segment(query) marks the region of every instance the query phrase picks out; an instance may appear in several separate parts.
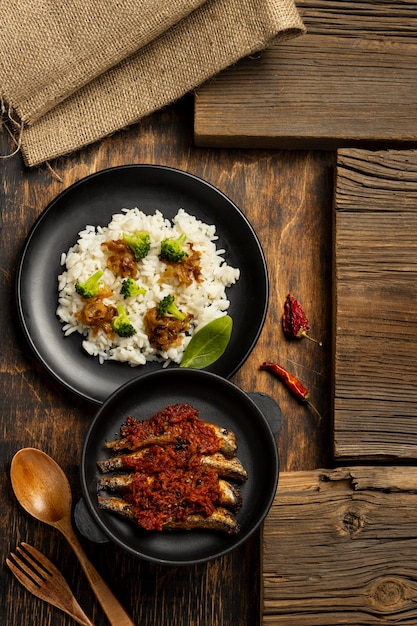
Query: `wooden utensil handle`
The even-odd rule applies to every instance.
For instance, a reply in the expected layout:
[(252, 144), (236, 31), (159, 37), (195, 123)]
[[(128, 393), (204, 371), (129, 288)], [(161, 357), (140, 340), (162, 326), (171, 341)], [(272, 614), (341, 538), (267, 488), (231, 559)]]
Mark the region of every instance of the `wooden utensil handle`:
[(94, 623), (89, 620), (88, 621), (82, 617), (72, 613), (68, 613), (76, 622), (82, 626), (94, 626)]
[(89, 582), (109, 621), (112, 626), (136, 626), (134, 624), (108, 586), (97, 571), (86, 555), (72, 528), (72, 527), (63, 526), (60, 528), (76, 555)]

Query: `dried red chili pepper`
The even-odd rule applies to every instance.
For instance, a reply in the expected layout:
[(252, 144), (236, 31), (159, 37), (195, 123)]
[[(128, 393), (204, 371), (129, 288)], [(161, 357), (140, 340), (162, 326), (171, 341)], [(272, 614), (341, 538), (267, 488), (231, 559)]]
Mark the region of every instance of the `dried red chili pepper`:
[(289, 372), (283, 367), (276, 363), (272, 362), (265, 362), (261, 364), (260, 369), (270, 371), (282, 380), (290, 391), (299, 399), (306, 402), (309, 398), (309, 392), (295, 376)]
[(308, 320), (302, 307), (292, 294), (288, 294), (284, 304), (284, 313), (282, 319), (282, 323), (284, 334), (291, 339), (300, 339), (304, 337), (322, 346), (322, 342), (312, 338), (307, 333), (310, 329), (310, 325)]
[(321, 420), (321, 416), (316, 408), (310, 401), (310, 394), (307, 388), (305, 388), (301, 381), (282, 366), (274, 362), (265, 362), (260, 365), (260, 369), (269, 371), (276, 375), (285, 385), (290, 390), (294, 396), (302, 402), (307, 404), (316, 414)]

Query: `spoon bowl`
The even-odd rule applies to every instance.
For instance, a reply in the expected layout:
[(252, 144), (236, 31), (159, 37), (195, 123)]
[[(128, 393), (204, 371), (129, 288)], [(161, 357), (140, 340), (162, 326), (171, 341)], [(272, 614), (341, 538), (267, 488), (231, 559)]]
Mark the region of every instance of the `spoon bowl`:
[(72, 498), (71, 489), (67, 478), (61, 467), (49, 456), (42, 451), (35, 448), (23, 448), (16, 453), (11, 461), (10, 475), (12, 486), (17, 499), (23, 508), (35, 518), (59, 530), (64, 536), (74, 551), (95, 594), (108, 618), (109, 622), (114, 626), (135, 626), (107, 585), (90, 562), (73, 530), (71, 516)]
[(12, 461), (11, 468), (11, 481), (14, 492), (21, 506), (30, 514), (37, 519), (50, 525), (54, 526), (70, 514), (72, 503), (72, 496), (70, 486), (66, 476), (59, 465), (49, 456), (40, 450), (33, 448), (24, 448), (17, 452)]

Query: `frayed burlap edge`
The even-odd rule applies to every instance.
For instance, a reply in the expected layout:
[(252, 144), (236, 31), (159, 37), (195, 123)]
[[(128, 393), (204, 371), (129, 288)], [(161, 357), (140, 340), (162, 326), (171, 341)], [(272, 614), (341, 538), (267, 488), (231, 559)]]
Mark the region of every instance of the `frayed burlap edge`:
[[(12, 143), (16, 147), (6, 154), (0, 154), (0, 160), (7, 160), (22, 152), (22, 140), (24, 133), (24, 124), (16, 118), (17, 116), (12, 107), (7, 105), (2, 97), (0, 97), (0, 132), (5, 131)], [(52, 177), (62, 183), (63, 179), (59, 175), (52, 167), (49, 161), (45, 161), (45, 166), (52, 176)]]
[(5, 131), (11, 139), (15, 147), (9, 154), (0, 155), (0, 159), (7, 159), (12, 157), (19, 153), (21, 149), (22, 139), (24, 128), (23, 123), (18, 120), (16, 115), (13, 110), (12, 107), (6, 104), (2, 96), (0, 96), (0, 129)]

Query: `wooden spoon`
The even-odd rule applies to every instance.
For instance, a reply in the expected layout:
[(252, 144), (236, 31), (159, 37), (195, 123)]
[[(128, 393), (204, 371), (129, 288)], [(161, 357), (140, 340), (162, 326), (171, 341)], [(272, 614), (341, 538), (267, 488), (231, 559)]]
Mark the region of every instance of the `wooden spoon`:
[(37, 519), (59, 530), (64, 536), (74, 551), (95, 594), (103, 609), (110, 623), (114, 626), (134, 626), (134, 624), (87, 557), (73, 530), (71, 518), (72, 496), (68, 479), (59, 465), (45, 453), (35, 448), (23, 448), (16, 453), (12, 460), (11, 467), (11, 480), (13, 489), (20, 504), (27, 512)]

